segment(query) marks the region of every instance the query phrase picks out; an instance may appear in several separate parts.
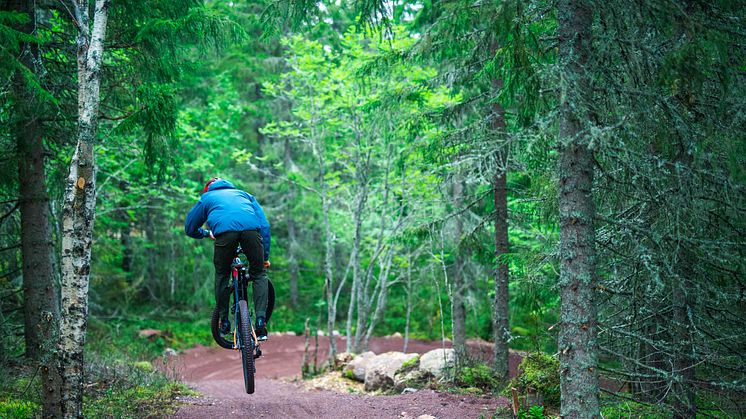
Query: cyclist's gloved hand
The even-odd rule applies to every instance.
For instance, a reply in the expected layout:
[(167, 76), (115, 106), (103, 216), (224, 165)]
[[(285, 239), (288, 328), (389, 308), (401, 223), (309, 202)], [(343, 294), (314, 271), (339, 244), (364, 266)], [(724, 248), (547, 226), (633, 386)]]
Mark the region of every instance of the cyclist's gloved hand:
[(211, 230), (204, 229), (200, 228), (200, 230), (199, 230), (202, 236), (202, 238), (210, 238), (213, 240), (215, 240), (215, 238)]
[(269, 260), (265, 260), (267, 261), (264, 261), (264, 268), (267, 269), (271, 266), (271, 264)]

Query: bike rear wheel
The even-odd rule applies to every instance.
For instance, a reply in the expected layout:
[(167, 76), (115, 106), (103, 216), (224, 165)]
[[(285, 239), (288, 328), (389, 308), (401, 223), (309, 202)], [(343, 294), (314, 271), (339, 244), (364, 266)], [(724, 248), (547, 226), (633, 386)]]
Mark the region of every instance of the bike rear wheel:
[(255, 384), (254, 376), (255, 372), (254, 359), (254, 338), (251, 329), (250, 317), (246, 300), (239, 300), (239, 323), (238, 327), (240, 332), (242, 361), (245, 389), (247, 394), (254, 394)]

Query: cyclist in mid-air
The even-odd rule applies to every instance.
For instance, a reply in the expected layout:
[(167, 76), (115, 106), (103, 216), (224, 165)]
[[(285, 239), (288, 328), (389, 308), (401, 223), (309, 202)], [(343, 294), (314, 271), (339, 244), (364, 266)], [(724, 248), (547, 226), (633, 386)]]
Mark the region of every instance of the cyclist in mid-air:
[[(185, 231), (188, 236), (197, 239), (208, 237), (214, 240), (215, 294), (216, 302), (220, 315), (220, 333), (227, 334), (230, 330), (228, 307), (230, 287), (231, 264), (239, 243), (249, 262), (249, 274), (253, 282), (253, 296), (256, 313), (256, 334), (259, 341), (267, 340), (267, 331), (265, 318), (268, 301), (268, 281), (266, 270), (269, 266), (270, 236), (270, 226), (260, 205), (254, 197), (246, 192), (236, 189), (234, 185), (226, 180), (216, 177), (207, 181), (200, 199), (188, 213), (185, 223)], [(206, 222), (208, 229), (201, 228)]]

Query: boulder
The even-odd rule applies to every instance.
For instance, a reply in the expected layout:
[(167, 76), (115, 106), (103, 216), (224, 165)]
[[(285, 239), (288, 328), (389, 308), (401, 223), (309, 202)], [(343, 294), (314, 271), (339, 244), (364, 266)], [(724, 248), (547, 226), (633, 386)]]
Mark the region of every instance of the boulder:
[(394, 377), (394, 388), (397, 390), (406, 390), (406, 388), (416, 387), (421, 388), (433, 376), (429, 373), (417, 368), (412, 368), (397, 372)]
[(419, 369), (430, 374), (438, 378), (442, 377), (445, 370), (452, 368), (454, 366), (455, 358), (454, 350), (450, 348), (445, 349), (438, 349), (432, 350), (424, 354), (420, 358), (420, 362)]
[(365, 352), (358, 355), (351, 361), (346, 365), (344, 370), (347, 377), (354, 379), (361, 382), (365, 382), (365, 377), (366, 371), (369, 361), (375, 357), (375, 353), (368, 351), (370, 352)]
[(346, 366), (347, 365), (354, 359), (355, 355), (351, 353), (347, 352), (343, 352), (341, 353), (337, 353), (335, 356), (335, 369), (340, 369)]
[(402, 366), (406, 362), (410, 362), (417, 359), (419, 355), (414, 353), (410, 354), (405, 354), (401, 352), (388, 352), (377, 356), (370, 361), (367, 366), (365, 376), (365, 391), (371, 391), (393, 387), (394, 383), (394, 377), (396, 373)]

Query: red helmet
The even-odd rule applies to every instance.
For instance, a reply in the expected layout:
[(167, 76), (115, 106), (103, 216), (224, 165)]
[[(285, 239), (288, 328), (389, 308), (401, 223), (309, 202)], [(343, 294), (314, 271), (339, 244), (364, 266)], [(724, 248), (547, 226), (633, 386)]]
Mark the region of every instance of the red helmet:
[(215, 177), (211, 179), (205, 184), (203, 191), (203, 193), (205, 193), (207, 192), (210, 185), (217, 180), (222, 179), (218, 177)]

